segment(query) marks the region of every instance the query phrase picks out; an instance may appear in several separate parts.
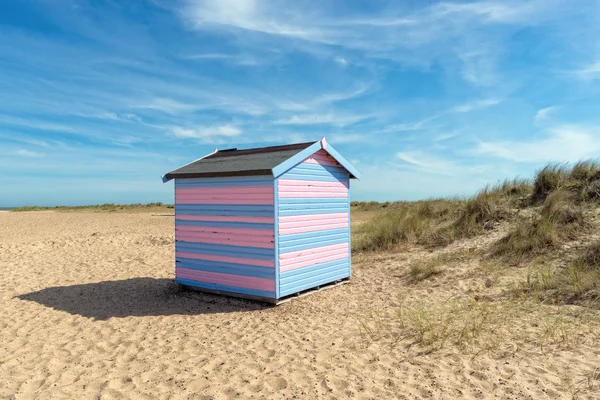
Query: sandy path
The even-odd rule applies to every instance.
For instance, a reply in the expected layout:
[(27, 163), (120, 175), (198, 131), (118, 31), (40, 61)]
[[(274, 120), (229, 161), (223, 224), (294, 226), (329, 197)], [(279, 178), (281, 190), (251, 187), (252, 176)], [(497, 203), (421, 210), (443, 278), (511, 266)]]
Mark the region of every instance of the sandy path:
[(399, 291), (412, 298), (452, 295), (452, 291), (477, 291), (484, 279), (458, 272), (456, 279), (447, 273), (432, 284), (407, 286), (401, 275), (392, 272), (404, 267), (403, 255), (366, 258), (356, 264), (352, 284), (308, 296), (274, 308), (246, 301), (179, 291), (173, 283), (173, 219), (146, 214), (29, 212), (0, 214), (0, 297), (0, 398), (87, 399), (137, 398), (212, 399), (246, 398), (269, 399), (357, 398), (362, 399), (407, 398), (534, 398), (592, 398), (599, 393), (585, 387), (584, 376), (600, 365), (600, 348), (583, 340), (576, 348), (546, 352), (513, 353), (502, 358), (485, 355), (465, 355), (453, 347), (428, 354), (408, 341), (393, 347), (383, 343), (362, 344), (358, 330), (357, 316), (388, 307)]

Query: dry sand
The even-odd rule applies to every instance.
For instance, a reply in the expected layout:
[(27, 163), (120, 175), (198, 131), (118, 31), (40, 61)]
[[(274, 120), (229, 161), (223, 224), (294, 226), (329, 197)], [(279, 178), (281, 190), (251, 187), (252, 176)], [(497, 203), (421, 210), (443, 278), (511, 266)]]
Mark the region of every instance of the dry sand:
[[(222, 297), (179, 291), (173, 281), (173, 218), (148, 214), (28, 212), (0, 214), (0, 291), (2, 298), (0, 313), (0, 398), (79, 399), (145, 398), (204, 399), (252, 398), (279, 399), (351, 398), (360, 399), (415, 398), (599, 398), (595, 369), (600, 368), (599, 332), (591, 324), (577, 331), (573, 342), (550, 341), (542, 348), (535, 342), (537, 326), (528, 314), (509, 322), (508, 337), (495, 351), (473, 352), (449, 344), (440, 350), (428, 351), (407, 336), (394, 345), (384, 340), (373, 342), (360, 339), (358, 320), (378, 309), (385, 313), (401, 293), (406, 299), (434, 303), (453, 296), (475, 297), (485, 292), (489, 275), (471, 272), (469, 263), (454, 266), (429, 281), (409, 285), (404, 274), (410, 259), (433, 256), (425, 251), (357, 257), (351, 284), (316, 293), (277, 307)], [(597, 314), (590, 312), (589, 321), (595, 321)], [(568, 308), (566, 312), (575, 315), (580, 311)]]

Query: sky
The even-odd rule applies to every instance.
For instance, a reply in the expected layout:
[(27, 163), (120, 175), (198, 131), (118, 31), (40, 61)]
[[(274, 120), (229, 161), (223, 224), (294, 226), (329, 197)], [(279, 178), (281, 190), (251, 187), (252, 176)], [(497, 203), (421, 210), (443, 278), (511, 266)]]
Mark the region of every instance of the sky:
[(173, 182), (162, 184), (161, 175), (219, 148), (246, 148), (318, 140), (323, 137), (362, 173), (362, 180), (352, 182), (352, 200), (408, 200), (473, 194), (484, 185), (519, 176), (528, 177), (547, 162), (569, 162), (600, 157), (600, 0), (380, 1), (141, 0), (131, 1), (0, 1), (0, 207), (27, 205), (65, 205), (173, 201)]

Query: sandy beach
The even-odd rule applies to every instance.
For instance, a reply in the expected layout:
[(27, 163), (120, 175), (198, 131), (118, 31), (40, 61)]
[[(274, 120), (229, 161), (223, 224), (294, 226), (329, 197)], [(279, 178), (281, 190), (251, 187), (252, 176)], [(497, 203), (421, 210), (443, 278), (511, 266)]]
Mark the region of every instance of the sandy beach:
[[(361, 334), (361, 321), (373, 321), (372, 316), (396, 306), (400, 298), (432, 304), (454, 297), (474, 298), (502, 293), (500, 283), (494, 291), (487, 288), (490, 274), (474, 273), (468, 263), (453, 266), (431, 281), (409, 285), (402, 271), (411, 259), (433, 256), (425, 250), (354, 257), (352, 283), (303, 297), (277, 307), (252, 302), (179, 290), (174, 283), (173, 217), (141, 213), (63, 213), (49, 212), (0, 213), (0, 291), (2, 298), (0, 320), (0, 398), (31, 399), (228, 399), (232, 398), (289, 399), (530, 398), (599, 398), (595, 373), (600, 367), (600, 353), (596, 311), (572, 307), (533, 308), (531, 313), (515, 314), (508, 324), (498, 327), (497, 346), (470, 350), (450, 344), (434, 351), (422, 347), (410, 338), (372, 340)], [(566, 341), (542, 335), (545, 321), (558, 314), (575, 327)], [(458, 243), (450, 249), (460, 250), (466, 243)]]

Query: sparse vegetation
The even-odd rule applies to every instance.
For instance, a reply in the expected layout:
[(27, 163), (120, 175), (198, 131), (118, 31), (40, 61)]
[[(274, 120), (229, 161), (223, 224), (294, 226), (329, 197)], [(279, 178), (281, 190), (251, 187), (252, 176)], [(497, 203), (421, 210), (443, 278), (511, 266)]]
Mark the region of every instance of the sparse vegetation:
[(166, 204), (159, 202), (149, 203), (141, 204), (143, 203), (127, 204), (117, 204), (109, 203), (98, 205), (72, 206), (58, 206), (54, 207), (34, 206), (25, 206), (16, 208), (9, 210), (12, 212), (41, 211), (46, 211), (50, 210), (59, 211), (96, 211), (105, 212), (147, 210), (149, 209), (160, 208), (173, 209), (174, 205), (170, 204)]
[[(485, 188), (470, 199), (439, 199), (409, 203), (400, 202), (375, 209), (370, 205), (365, 208), (373, 212), (371, 219), (356, 227), (353, 232), (353, 252), (358, 253), (385, 251), (429, 249), (447, 246), (458, 240), (474, 238), (488, 231), (506, 232), (494, 240), (474, 239), (486, 244), (468, 258), (455, 249), (417, 259), (398, 264), (398, 277), (404, 277), (404, 284), (424, 283), (440, 275), (444, 276), (437, 284), (444, 282), (459, 263), (474, 259), (485, 278), (481, 286), (484, 293), (468, 299), (447, 301), (440, 304), (400, 304), (392, 313), (361, 322), (361, 334), (370, 340), (388, 339), (393, 342), (409, 338), (428, 350), (440, 349), (450, 344), (475, 350), (489, 350), (510, 333), (505, 322), (511, 318), (513, 299), (518, 299), (519, 307), (529, 307), (539, 313), (532, 325), (536, 336), (532, 339), (542, 352), (551, 346), (571, 345), (578, 335), (571, 315), (543, 311), (542, 305), (578, 304), (596, 309), (600, 308), (600, 240), (596, 234), (600, 225), (600, 164), (593, 161), (583, 161), (574, 165), (550, 164), (540, 170), (532, 181), (516, 180)], [(359, 204), (354, 204), (355, 209), (361, 209)], [(489, 275), (493, 271), (494, 281)]]
[(496, 186), (486, 187), (473, 197), (465, 200), (457, 199), (438, 199), (408, 203), (396, 203), (367, 223), (360, 226), (357, 230), (353, 246), (353, 251), (366, 251), (389, 250), (399, 245), (416, 244), (428, 246), (445, 246), (458, 239), (471, 237), (493, 228), (496, 223), (504, 219), (511, 218), (515, 212), (514, 208), (531, 192), (531, 185), (527, 180), (516, 180), (506, 181)]
[(368, 321), (360, 320), (359, 325), (360, 333), (364, 341), (376, 341), (384, 339), (396, 342), (402, 339), (410, 339), (424, 348), (431, 350), (438, 350), (450, 345), (457, 346), (469, 351), (494, 350), (498, 345), (505, 326), (504, 321), (508, 319), (514, 310), (513, 306), (506, 305), (501, 306), (485, 302), (459, 299), (449, 299), (437, 305), (427, 305), (423, 303), (406, 304), (402, 303), (395, 308), (392, 313), (384, 316), (379, 313)]

